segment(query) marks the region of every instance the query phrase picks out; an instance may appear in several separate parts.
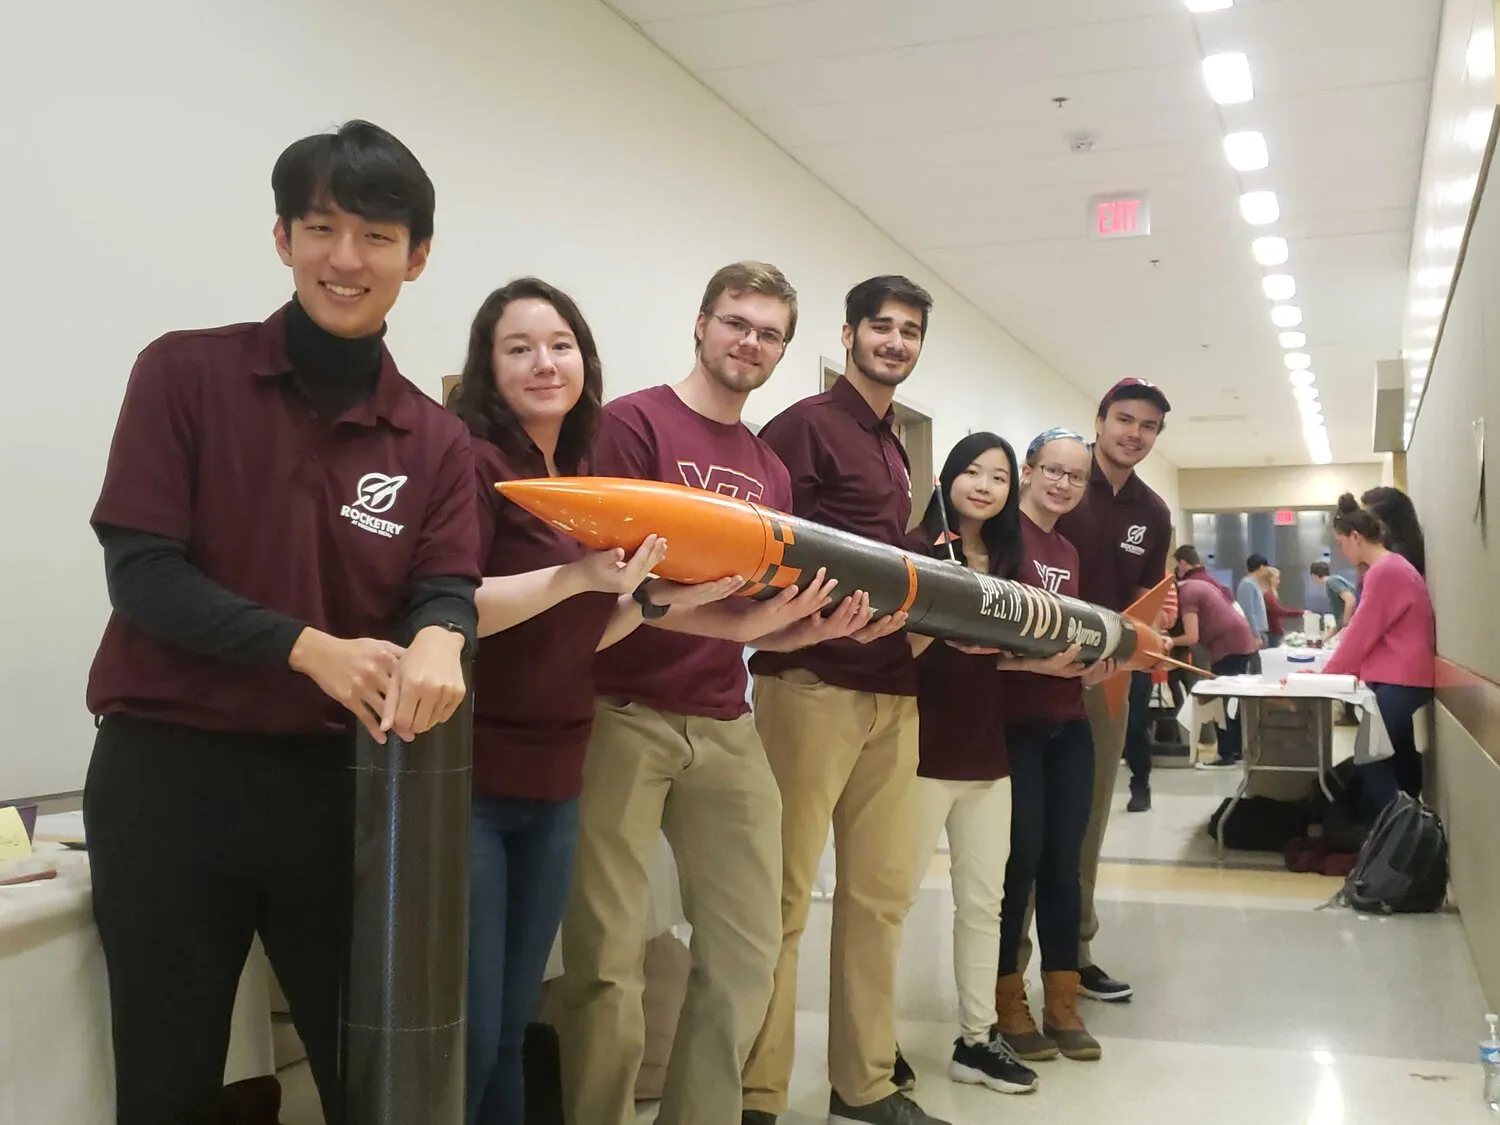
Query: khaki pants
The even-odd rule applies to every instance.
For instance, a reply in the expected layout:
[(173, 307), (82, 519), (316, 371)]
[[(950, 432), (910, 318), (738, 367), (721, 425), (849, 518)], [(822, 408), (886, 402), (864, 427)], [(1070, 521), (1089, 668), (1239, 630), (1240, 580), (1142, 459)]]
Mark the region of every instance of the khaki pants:
[(562, 930), (563, 976), (558, 983), (557, 1019), (561, 1042), (565, 1111), (570, 1125), (635, 1125), (633, 1093), (644, 1048), (643, 953), (650, 907), (649, 868), (663, 830), (675, 852), (685, 915), (692, 926), (692, 968), (657, 1119), (665, 1125), (703, 1125), (738, 1122), (741, 1109), (741, 1072), (770, 1000), (780, 936), (778, 900), (781, 865), (779, 794), (750, 715), (728, 721), (691, 717), (600, 699), (586, 761), (573, 887)]
[(895, 1058), (894, 984), (902, 928), (911, 895), (915, 865), (913, 796), (918, 755), (916, 699), (850, 691), (825, 684), (809, 673), (794, 670), (777, 677), (757, 677), (754, 692), (756, 722), (782, 794), (781, 950), (770, 1009), (745, 1071), (745, 1109), (783, 1113), (793, 1064), (799, 946), (809, 913), (813, 881), (832, 826), (838, 863), (831, 940), (828, 1070), (833, 1087), (850, 1106), (866, 1105), (896, 1092), (891, 1079)]
[[(1124, 748), (1127, 726), (1128, 711), (1124, 708), (1118, 716), (1110, 715), (1102, 687), (1089, 687), (1084, 690), (1084, 705), (1093, 743), (1095, 763), (1092, 805), (1089, 822), (1080, 857), (1081, 914), (1079, 961), (1080, 968), (1094, 965), (1090, 945), (1100, 929), (1094, 899), (1102, 845), (1112, 805), (1116, 780)], [(1019, 970), (1025, 974), (1032, 952), (1031, 932), (1035, 893), (1028, 904), (1019, 956)]]

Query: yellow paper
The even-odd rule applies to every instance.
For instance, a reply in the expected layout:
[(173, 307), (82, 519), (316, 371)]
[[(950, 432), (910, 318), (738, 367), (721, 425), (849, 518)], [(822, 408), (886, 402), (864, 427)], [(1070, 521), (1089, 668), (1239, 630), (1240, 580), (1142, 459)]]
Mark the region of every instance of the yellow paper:
[(19, 812), (14, 806), (0, 807), (0, 861), (28, 858), (32, 853), (32, 848)]

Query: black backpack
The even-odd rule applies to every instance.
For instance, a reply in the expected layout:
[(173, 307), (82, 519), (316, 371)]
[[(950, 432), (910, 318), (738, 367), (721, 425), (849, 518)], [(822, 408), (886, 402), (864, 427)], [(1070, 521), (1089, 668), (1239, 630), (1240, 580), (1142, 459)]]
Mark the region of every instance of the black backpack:
[(1441, 908), (1446, 896), (1448, 877), (1448, 846), (1445, 831), (1437, 814), (1406, 793), (1401, 793), (1379, 814), (1342, 889), (1329, 904), (1347, 905), (1358, 911), (1383, 914), (1432, 912)]

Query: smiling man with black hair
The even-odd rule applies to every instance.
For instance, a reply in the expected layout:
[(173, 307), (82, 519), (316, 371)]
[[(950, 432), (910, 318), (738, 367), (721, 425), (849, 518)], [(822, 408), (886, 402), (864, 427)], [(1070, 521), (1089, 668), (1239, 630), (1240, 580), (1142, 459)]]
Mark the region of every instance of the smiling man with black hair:
[(378, 739), (414, 737), (451, 716), (466, 696), (461, 656), (475, 636), (478, 538), (473, 506), (473, 461), (463, 423), (401, 376), (381, 337), (400, 288), (425, 268), (433, 227), (434, 189), (415, 155), (383, 128), (357, 121), (290, 145), (273, 168), (276, 250), (293, 275), (295, 296), (266, 321), (167, 334), (143, 350), (130, 374), (92, 524), (103, 546), (112, 612), (91, 671), (86, 699), (99, 727), (83, 800), (93, 872), (93, 903), (109, 974), (119, 1125), (175, 1125), (209, 1118), (221, 1084), (236, 988), (252, 938), (258, 933), (291, 1006), (330, 1125), (341, 1123), (339, 1029), (350, 923), (354, 722)]

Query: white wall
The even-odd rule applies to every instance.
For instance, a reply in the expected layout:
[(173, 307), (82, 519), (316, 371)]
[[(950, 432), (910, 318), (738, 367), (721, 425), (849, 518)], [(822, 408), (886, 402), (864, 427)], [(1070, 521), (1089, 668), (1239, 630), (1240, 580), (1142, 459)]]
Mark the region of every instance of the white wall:
[(1259, 509), (1334, 506), (1342, 493), (1349, 492), (1356, 496), (1383, 483), (1383, 464), (1379, 462), (1334, 464), (1323, 466), (1281, 466), (1222, 469), (1182, 469), (1178, 475), (1178, 495), (1184, 511), (1230, 511)]
[[(54, 792), (81, 786), (92, 733), (83, 705), (84, 677), (107, 612), (99, 551), (87, 526), (130, 362), (143, 345), (166, 330), (263, 317), (290, 294), (290, 278), (272, 253), (269, 172), (278, 151), (296, 137), (360, 115), (391, 128), (419, 154), (438, 187), (437, 237), (430, 269), (396, 306), (388, 341), (408, 374), (431, 392), (460, 362), (470, 316), (489, 288), (532, 271), (574, 293), (599, 336), (611, 395), (681, 376), (690, 362), (690, 327), (703, 284), (718, 265), (745, 256), (776, 261), (802, 293), (802, 326), (777, 375), (750, 405), (757, 422), (817, 388), (819, 354), (837, 356), (843, 292), (869, 274), (906, 271), (932, 288), (937, 300), (926, 352), (906, 397), (935, 416), (937, 457), (969, 428), (995, 428), (1020, 443), (1050, 424), (1089, 427), (1093, 404), (946, 287), (596, 0), (439, 1), (420, 7), (402, 0), (259, 0), (252, 4), (83, 0), (72, 4), (9, 4), (0, 9), (0, 96), (8, 226), (0, 362), (7, 390), (0, 464), (10, 499), (0, 552), (0, 663), (9, 728), (0, 748), (0, 795)], [(1158, 457), (1145, 474), (1176, 510), (1175, 468)]]

